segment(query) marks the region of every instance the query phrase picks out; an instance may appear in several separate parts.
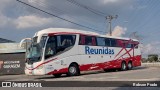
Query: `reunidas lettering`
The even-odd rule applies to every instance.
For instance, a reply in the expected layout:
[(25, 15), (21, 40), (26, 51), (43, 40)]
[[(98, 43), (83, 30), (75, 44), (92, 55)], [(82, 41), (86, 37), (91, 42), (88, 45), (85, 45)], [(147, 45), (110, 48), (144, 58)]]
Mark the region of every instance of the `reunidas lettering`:
[(114, 49), (109, 49), (108, 47), (104, 47), (101, 49), (95, 49), (88, 46), (85, 46), (85, 54), (114, 54)]

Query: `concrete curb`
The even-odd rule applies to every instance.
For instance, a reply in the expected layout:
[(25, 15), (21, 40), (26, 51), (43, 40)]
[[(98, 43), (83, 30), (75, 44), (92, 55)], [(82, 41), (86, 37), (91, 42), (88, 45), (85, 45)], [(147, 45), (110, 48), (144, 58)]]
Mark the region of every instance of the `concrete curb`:
[(158, 63), (142, 63), (142, 66), (149, 67), (160, 67), (160, 62), (156, 62)]

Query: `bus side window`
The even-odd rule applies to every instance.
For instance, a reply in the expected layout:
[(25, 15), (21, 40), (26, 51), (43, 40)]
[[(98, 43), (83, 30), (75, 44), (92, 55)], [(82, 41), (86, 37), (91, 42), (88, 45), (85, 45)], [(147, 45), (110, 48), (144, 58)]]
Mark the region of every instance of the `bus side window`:
[(60, 39), (61, 43), (61, 46), (68, 47), (73, 46), (75, 40), (75, 36), (69, 35), (61, 35), (61, 41)]
[(121, 39), (117, 40), (117, 47), (123, 47), (123, 40), (119, 40)]
[(132, 47), (132, 48), (136, 48), (137, 50), (138, 46), (139, 43), (138, 42), (133, 42)]
[(96, 40), (94, 36), (92, 36), (80, 35), (79, 44), (80, 45), (88, 45), (95, 46), (96, 44)]
[(80, 35), (79, 40), (79, 45), (84, 45), (84, 40), (85, 36), (84, 35)]
[(132, 48), (132, 44), (131, 43), (127, 43), (129, 44), (126, 44), (126, 48)]
[(106, 38), (100, 37), (95, 38), (97, 39), (97, 46), (105, 46), (105, 39)]
[(92, 37), (90, 36), (85, 36), (85, 45), (92, 45)]
[(106, 38), (105, 41), (105, 46), (111, 46), (111, 43), (109, 38)]
[(125, 49), (127, 45), (126, 42), (126, 41), (123, 41), (122, 45)]
[(111, 39), (111, 47), (117, 47), (117, 44), (116, 39)]
[(45, 51), (45, 59), (49, 58), (55, 55), (56, 53), (56, 41), (55, 37), (49, 37), (49, 39), (48, 39)]
[(75, 44), (76, 36), (74, 35), (58, 35), (57, 38), (57, 53), (61, 51), (63, 51), (67, 48), (73, 46)]
[(134, 46), (137, 50), (138, 47), (138, 44), (134, 44)]

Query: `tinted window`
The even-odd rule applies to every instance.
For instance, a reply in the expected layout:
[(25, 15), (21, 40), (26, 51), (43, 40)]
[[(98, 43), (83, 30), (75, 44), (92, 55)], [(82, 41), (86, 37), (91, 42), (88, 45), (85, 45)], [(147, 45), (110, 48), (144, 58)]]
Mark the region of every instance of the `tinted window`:
[(131, 42), (124, 40), (123, 43), (124, 41), (123, 45), (124, 44), (126, 48), (138, 48), (138, 42)]
[(133, 44), (134, 49), (135, 48), (138, 48), (138, 44)]
[(111, 43), (109, 38), (106, 38), (105, 41), (106, 46), (111, 46)]
[(66, 48), (73, 46), (75, 42), (76, 36), (74, 35), (57, 35), (59, 36), (55, 36), (49, 37), (49, 38), (47, 42), (45, 53), (45, 59), (46, 59), (55, 55), (59, 52), (61, 51), (61, 52), (65, 50), (66, 50)]
[(117, 45), (116, 39), (110, 39), (111, 41), (111, 47), (116, 47)]
[(97, 45), (100, 46), (105, 46), (105, 38), (99, 37), (97, 37)]
[(96, 45), (96, 41), (94, 36), (89, 36), (81, 35), (79, 40), (79, 44), (82, 45), (91, 45), (95, 46)]
[(85, 45), (92, 45), (92, 36), (85, 36)]
[(124, 40), (119, 40), (121, 39), (117, 40), (117, 47), (124, 47), (125, 45), (126, 44), (122, 41)]
[(55, 55), (56, 53), (56, 37), (49, 37), (49, 39), (48, 39), (45, 51), (45, 59), (49, 58), (50, 57)]
[(139, 42), (135, 42), (134, 46), (136, 47), (134, 48), (138, 48), (138, 46)]
[(80, 45), (84, 45), (85, 43), (85, 36), (84, 35), (80, 35), (79, 42)]
[(37, 44), (37, 41), (38, 37), (37, 36), (33, 38), (32, 37), (32, 42), (33, 44)]
[(43, 48), (44, 47), (47, 37), (48, 36), (42, 36), (41, 39), (40, 44)]
[(132, 44), (128, 43), (130, 44), (126, 44), (126, 48), (132, 48)]
[(68, 47), (73, 46), (75, 42), (75, 35), (61, 35), (57, 36), (57, 46), (61, 46)]

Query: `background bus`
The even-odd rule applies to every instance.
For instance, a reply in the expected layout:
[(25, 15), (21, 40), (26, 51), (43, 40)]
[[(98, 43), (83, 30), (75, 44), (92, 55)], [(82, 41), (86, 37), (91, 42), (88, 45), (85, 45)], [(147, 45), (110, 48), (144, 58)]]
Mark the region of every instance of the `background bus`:
[(72, 76), (79, 75), (81, 71), (96, 70), (103, 69), (105, 72), (109, 69), (115, 69), (113, 68), (124, 70), (129, 70), (133, 68), (133, 67), (140, 66), (141, 64), (141, 54), (140, 49), (138, 46), (139, 42), (135, 39), (126, 38), (101, 35), (97, 33), (79, 30), (70, 29), (62, 28), (51, 28), (43, 30), (42, 30), (36, 33), (32, 39), (31, 44), (27, 51), (26, 61), (25, 66), (25, 74), (30, 75), (51, 75), (51, 74), (57, 77), (61, 76), (61, 74), (66, 74)]

